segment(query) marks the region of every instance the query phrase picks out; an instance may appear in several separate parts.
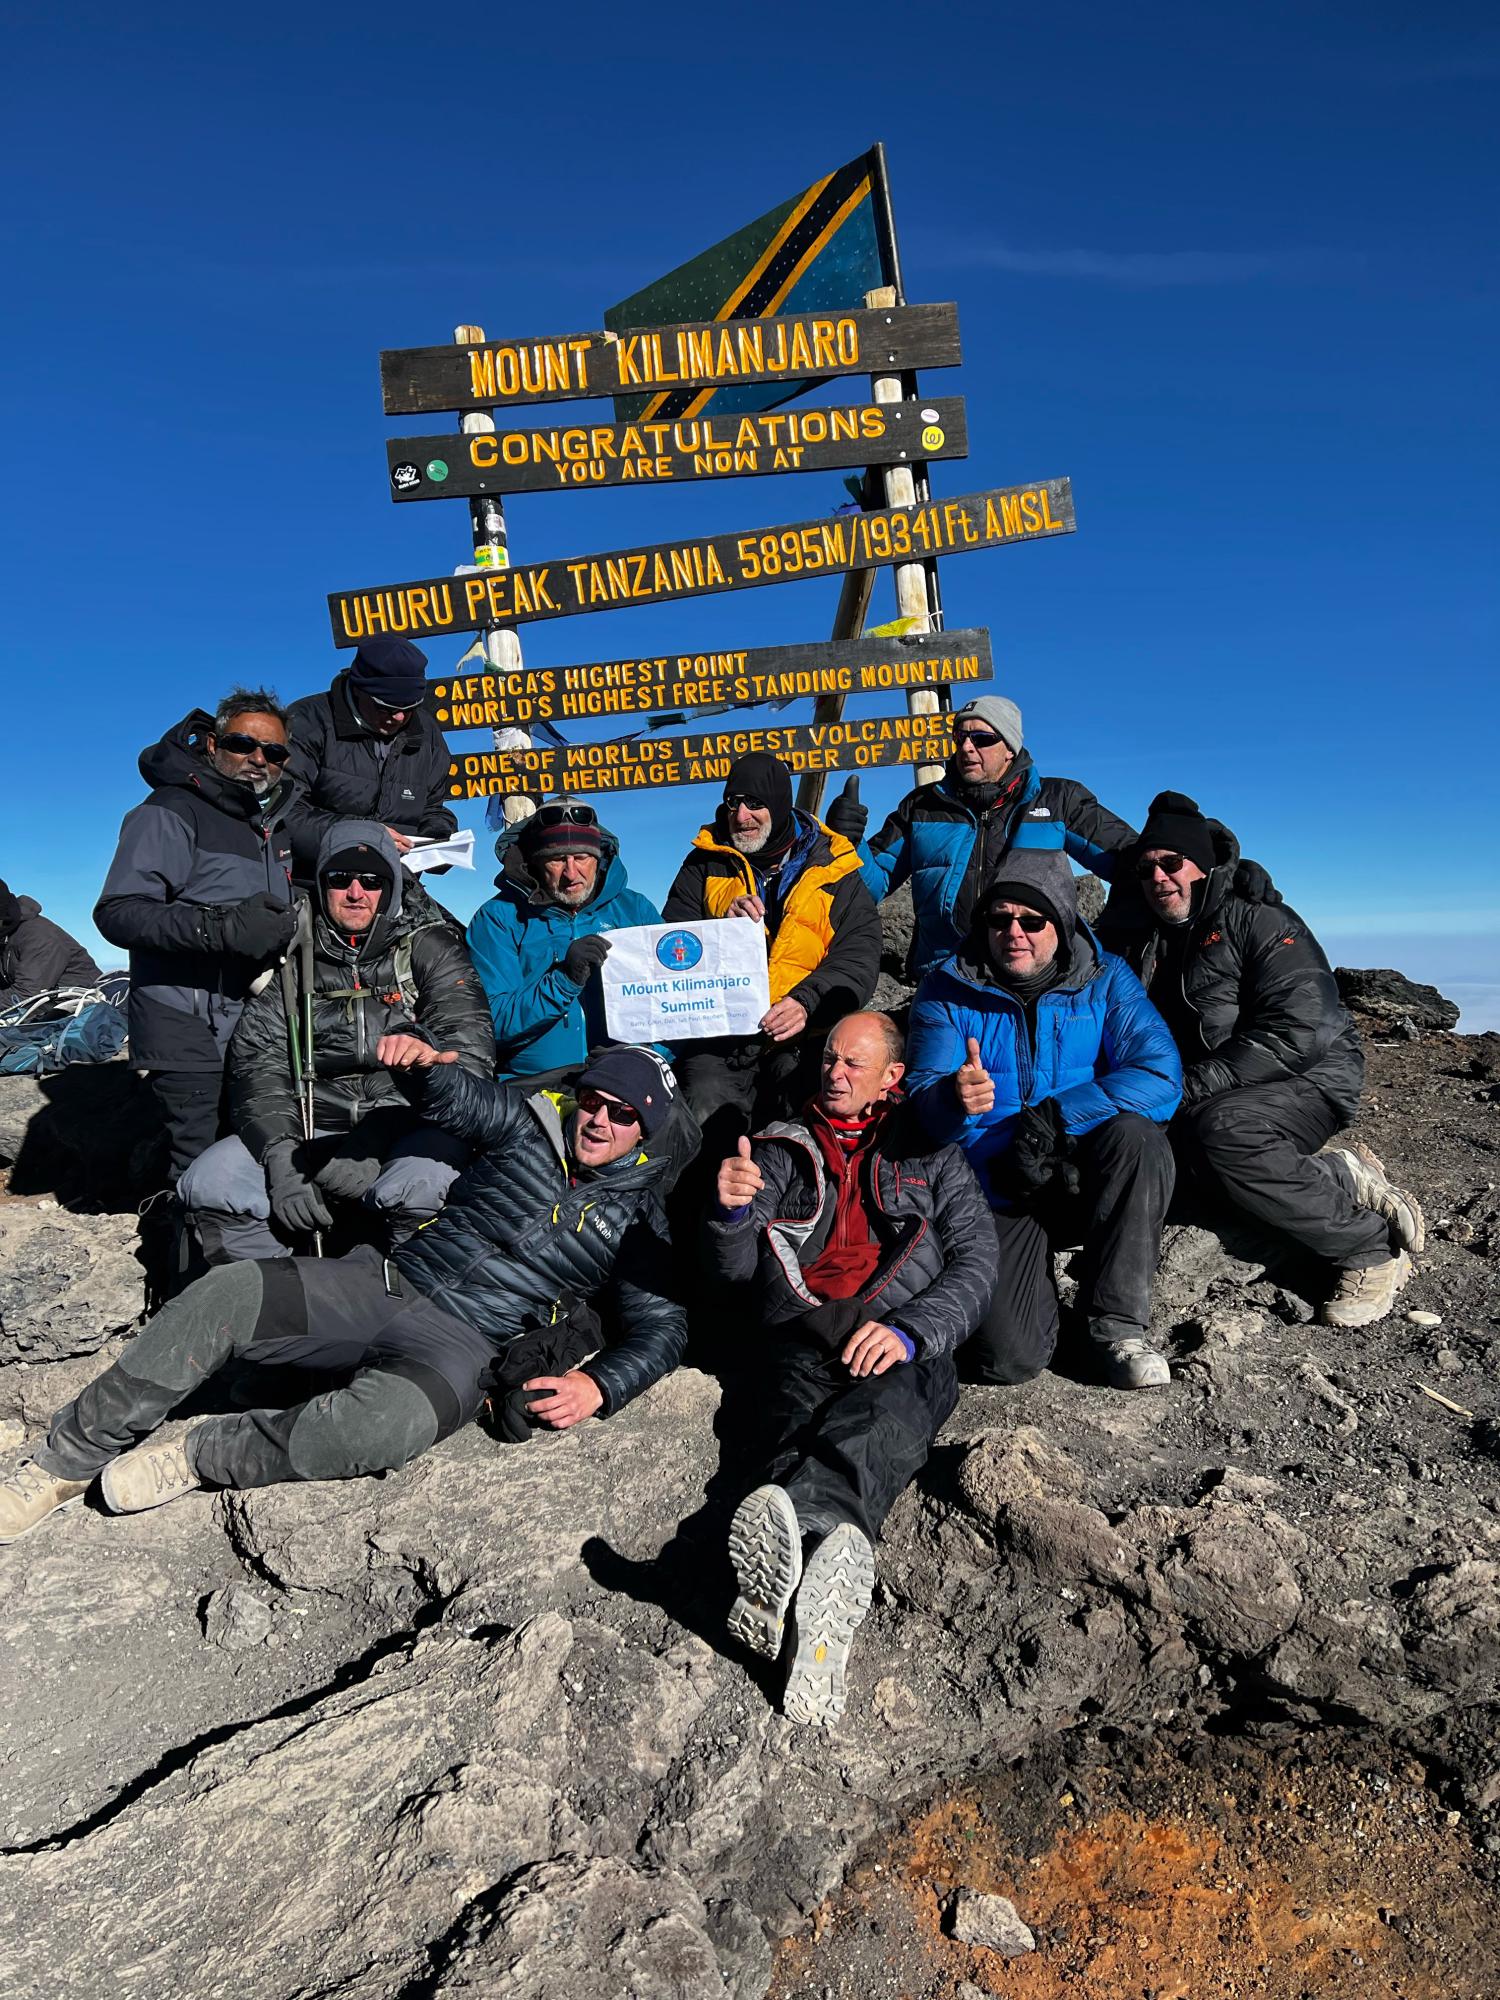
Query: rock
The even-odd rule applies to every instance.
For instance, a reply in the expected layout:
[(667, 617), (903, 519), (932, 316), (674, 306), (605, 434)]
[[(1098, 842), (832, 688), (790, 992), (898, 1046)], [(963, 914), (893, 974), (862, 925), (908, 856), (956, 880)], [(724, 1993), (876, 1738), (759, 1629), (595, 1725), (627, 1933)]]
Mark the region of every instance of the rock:
[(1353, 969), (1339, 966), (1334, 972), (1341, 996), (1350, 1009), (1387, 1030), (1399, 1030), (1401, 1023), (1407, 1021), (1418, 1034), (1452, 1030), (1458, 1023), (1461, 1009), (1432, 986), (1415, 982), (1391, 969)]
[(92, 1353), (139, 1316), (142, 1303), (142, 1272), (134, 1256), (135, 1218), (127, 1215), (82, 1216), (58, 1207), (13, 1202), (0, 1205), (0, 1363), (21, 1360), (39, 1362)]
[(1018, 1957), (1035, 1950), (1035, 1937), (1010, 1900), (1002, 1896), (961, 1889), (954, 1893), (951, 1903), (950, 1933), (959, 1941), (993, 1950), (1008, 1958)]
[(1441, 1315), (1430, 1311), (1422, 1310), (1410, 1310), (1406, 1315), (1408, 1322), (1419, 1327), (1430, 1328), (1440, 1327), (1443, 1323)]
[(1437, 1351), (1434, 1357), (1435, 1366), (1444, 1374), (1460, 1373), (1464, 1365), (1461, 1355), (1453, 1349), (1445, 1348)]
[(205, 1637), (212, 1643), (230, 1651), (244, 1650), (263, 1643), (270, 1635), (274, 1623), (271, 1608), (252, 1591), (242, 1585), (232, 1585), (211, 1595), (205, 1600), (200, 1612)]

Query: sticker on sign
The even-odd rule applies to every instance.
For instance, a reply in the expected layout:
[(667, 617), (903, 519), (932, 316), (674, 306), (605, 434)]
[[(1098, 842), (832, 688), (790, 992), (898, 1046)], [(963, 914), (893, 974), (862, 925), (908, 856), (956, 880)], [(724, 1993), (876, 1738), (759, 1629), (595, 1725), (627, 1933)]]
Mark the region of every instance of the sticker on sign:
[(640, 1043), (755, 1034), (770, 1003), (765, 934), (761, 925), (739, 917), (687, 925), (640, 926), (605, 932), (611, 948), (600, 970), (607, 1030), (618, 1041)]

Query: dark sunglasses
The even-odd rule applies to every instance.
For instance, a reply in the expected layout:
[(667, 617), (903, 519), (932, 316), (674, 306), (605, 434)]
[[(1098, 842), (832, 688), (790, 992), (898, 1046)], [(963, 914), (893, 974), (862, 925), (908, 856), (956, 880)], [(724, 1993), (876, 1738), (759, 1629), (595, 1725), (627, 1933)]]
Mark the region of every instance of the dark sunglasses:
[(987, 917), (988, 927), (994, 931), (1007, 932), (1013, 927), (1018, 927), (1028, 935), (1036, 935), (1047, 927), (1049, 920), (1038, 914), (1028, 913), (1020, 915), (1006, 912), (994, 912)]
[(348, 890), (356, 881), (365, 892), (375, 892), (386, 887), (386, 878), (378, 873), (336, 869), (325, 872), (322, 879), (327, 886), (339, 890)]
[(290, 746), (283, 743), (266, 742), (243, 733), (233, 732), (216, 736), (216, 746), (220, 749), (239, 755), (250, 755), (257, 751), (262, 753), (267, 762), (278, 766), (284, 764), (292, 754)]
[(764, 801), (743, 793), (726, 793), (722, 802), (726, 812), (741, 807), (758, 812), (771, 810)]
[(566, 824), (584, 826), (594, 826), (598, 824), (596, 810), (589, 805), (557, 802), (541, 805), (524, 824), (543, 829)]
[(1003, 740), (997, 733), (976, 729), (963, 729), (955, 733), (955, 742), (958, 746), (966, 741), (981, 750), (994, 746)]
[(396, 712), (409, 713), (421, 708), (425, 700), (425, 694), (413, 700), (401, 702), (387, 701), (370, 693), (366, 693), (366, 698), (375, 706), (388, 712)]
[(631, 1106), (621, 1101), (608, 1099), (596, 1090), (588, 1088), (579, 1092), (577, 1102), (579, 1109), (591, 1117), (602, 1108), (606, 1113), (612, 1126), (623, 1129), (640, 1123), (640, 1116)]
[(1133, 868), (1137, 879), (1149, 880), (1158, 869), (1168, 876), (1177, 876), (1185, 865), (1186, 857), (1179, 853), (1169, 853), (1138, 860)]

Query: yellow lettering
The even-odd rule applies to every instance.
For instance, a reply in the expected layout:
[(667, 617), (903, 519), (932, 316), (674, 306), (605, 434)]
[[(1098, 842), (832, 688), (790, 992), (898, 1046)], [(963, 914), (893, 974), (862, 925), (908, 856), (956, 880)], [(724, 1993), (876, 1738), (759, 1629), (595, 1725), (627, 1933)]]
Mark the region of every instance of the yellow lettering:
[(495, 357), (491, 349), (478, 350), (470, 349), (469, 354), (472, 393), (478, 400), (493, 400), (496, 395)]
[(478, 469), (488, 469), (494, 467), (498, 460), (497, 439), (493, 433), (473, 435), (470, 440), (469, 449), (472, 464)]

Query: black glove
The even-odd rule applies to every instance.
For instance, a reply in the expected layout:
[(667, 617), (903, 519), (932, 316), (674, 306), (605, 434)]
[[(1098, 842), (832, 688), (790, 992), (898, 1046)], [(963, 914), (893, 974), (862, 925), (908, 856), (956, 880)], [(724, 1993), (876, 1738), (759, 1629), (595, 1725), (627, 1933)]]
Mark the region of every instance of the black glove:
[(351, 1130), (329, 1145), (321, 1163), (311, 1175), (318, 1189), (335, 1200), (358, 1201), (378, 1179), (391, 1149), (414, 1127), (410, 1111), (403, 1107), (381, 1107), (367, 1113)]
[(1237, 866), (1232, 883), (1233, 892), (1250, 903), (1272, 906), (1282, 906), (1284, 898), (1263, 866), (1252, 860), (1242, 859)]
[(278, 1223), (292, 1235), (307, 1235), (331, 1226), (333, 1218), (317, 1189), (301, 1170), (296, 1160), (299, 1149), (295, 1141), (284, 1141), (272, 1147), (265, 1156), (264, 1163), (272, 1212)]
[(577, 939), (570, 945), (561, 964), (567, 977), (582, 988), (600, 967), (610, 951), (609, 941), (600, 935), (594, 934)]
[(1055, 1098), (1024, 1108), (1017, 1118), (1007, 1150), (992, 1163), (991, 1178), (997, 1190), (1012, 1199), (1021, 1200), (1045, 1187), (1058, 1178), (1069, 1193), (1078, 1191), (1077, 1169), (1070, 1164), (1071, 1145)]
[(853, 775), (827, 809), (825, 823), (829, 829), (857, 845), (863, 837), (868, 819), (868, 809), (859, 802), (859, 778)]
[(290, 942), (296, 927), (296, 910), (268, 892), (261, 892), (235, 905), (211, 908), (204, 913), (209, 949), (236, 955), (260, 963), (279, 956)]

